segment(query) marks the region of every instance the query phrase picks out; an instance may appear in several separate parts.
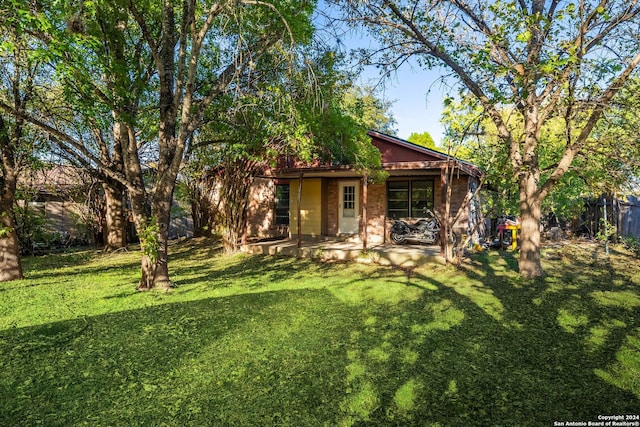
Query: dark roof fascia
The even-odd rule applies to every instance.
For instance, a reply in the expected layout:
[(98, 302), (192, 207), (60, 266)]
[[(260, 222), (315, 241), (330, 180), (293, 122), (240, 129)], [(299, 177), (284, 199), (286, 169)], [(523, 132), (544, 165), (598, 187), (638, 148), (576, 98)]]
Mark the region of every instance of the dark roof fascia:
[[(353, 177), (362, 176), (363, 174), (352, 167), (344, 166), (291, 168), (272, 170), (267, 173), (260, 175), (260, 177), (267, 178), (296, 178), (301, 174), (304, 176), (345, 177), (348, 175)], [(419, 172), (435, 171), (439, 174), (444, 170), (449, 162), (448, 160), (438, 160), (436, 161), (400, 162), (385, 163), (381, 166), (383, 171), (394, 172), (410, 171)], [(471, 171), (459, 164), (455, 164), (453, 168), (458, 168), (464, 173), (468, 175), (475, 176), (475, 171)]]
[(301, 174), (323, 174), (325, 173), (329, 175), (339, 173), (354, 173), (352, 174), (360, 176), (363, 174), (358, 172), (352, 167), (348, 165), (339, 165), (335, 166), (324, 166), (310, 167), (290, 168), (272, 169), (261, 175), (261, 177), (270, 178), (295, 177), (299, 176)]

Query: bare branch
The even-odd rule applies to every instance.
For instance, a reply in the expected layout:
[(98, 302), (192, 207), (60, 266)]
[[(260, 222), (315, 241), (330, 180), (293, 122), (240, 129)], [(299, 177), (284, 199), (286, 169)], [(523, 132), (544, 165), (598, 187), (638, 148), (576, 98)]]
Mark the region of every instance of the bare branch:
[(541, 186), (538, 192), (538, 196), (542, 198), (546, 197), (551, 188), (559, 181), (569, 168), (574, 158), (591, 133), (606, 108), (611, 102), (613, 98), (623, 86), (640, 63), (640, 53), (639, 51), (625, 69), (604, 92), (599, 98), (595, 108), (591, 113), (575, 142), (568, 146), (559, 162), (557, 167), (543, 186)]

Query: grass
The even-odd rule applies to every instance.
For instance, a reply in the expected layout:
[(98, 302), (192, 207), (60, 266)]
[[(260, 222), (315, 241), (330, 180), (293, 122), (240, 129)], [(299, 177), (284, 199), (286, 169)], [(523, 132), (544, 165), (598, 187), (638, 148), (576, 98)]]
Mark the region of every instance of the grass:
[(403, 270), (356, 264), (324, 263), (280, 257), (245, 256), (224, 257), (206, 241), (188, 241), (172, 246), (171, 277), (179, 285), (169, 293), (136, 293), (139, 255), (135, 252), (106, 255), (90, 251), (26, 259), (26, 280), (0, 284), (0, 425), (92, 426), (281, 425), (288, 426), (417, 425), (539, 426), (561, 421), (597, 421), (598, 415), (638, 414), (640, 408), (640, 268), (637, 258), (617, 252), (607, 258), (594, 247), (567, 246), (545, 251), (546, 278), (525, 282), (514, 272), (515, 260), (510, 253), (487, 252), (476, 256), (460, 270), (439, 266)]

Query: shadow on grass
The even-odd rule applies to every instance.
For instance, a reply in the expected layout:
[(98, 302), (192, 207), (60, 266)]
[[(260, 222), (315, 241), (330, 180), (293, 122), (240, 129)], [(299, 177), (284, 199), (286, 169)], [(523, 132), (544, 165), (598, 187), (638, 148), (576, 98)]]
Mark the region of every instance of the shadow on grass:
[(119, 272), (140, 269), (140, 257), (137, 251), (132, 250), (126, 254), (128, 260), (124, 263), (119, 255), (123, 254), (99, 253), (95, 251), (74, 252), (36, 257), (29, 257), (24, 259), (24, 268), (27, 278), (34, 281), (36, 286), (40, 284), (39, 280), (44, 279), (52, 280), (65, 279), (74, 274), (81, 273), (87, 275), (103, 274), (109, 272)]
[[(343, 342), (348, 338), (348, 331), (339, 329), (355, 314), (348, 307), (333, 305), (331, 294), (325, 291), (297, 292), (279, 291), (165, 305), (34, 327), (1, 331), (0, 337), (1, 363), (0, 379), (0, 425), (227, 425), (239, 423), (245, 425), (269, 425), (279, 420), (291, 425), (314, 425), (332, 412), (333, 403), (340, 395), (344, 367)], [(334, 322), (319, 323), (320, 318), (332, 318)]]
[[(638, 283), (603, 260), (589, 261), (571, 253), (548, 265), (549, 276), (537, 282), (524, 282), (513, 273), (509, 259), (495, 254), (481, 254), (461, 272), (441, 266), (402, 271), (379, 267), (324, 263), (276, 257), (243, 256), (224, 258), (201, 248), (177, 254), (175, 272), (180, 286), (159, 305), (34, 327), (0, 330), (0, 425), (296, 425), (509, 425), (528, 426), (553, 425), (553, 421), (596, 421), (598, 415), (637, 413), (640, 395), (638, 348), (640, 332)], [(184, 295), (193, 297), (223, 289), (231, 294), (176, 303)], [(114, 302), (132, 298), (118, 291), (112, 295)]]

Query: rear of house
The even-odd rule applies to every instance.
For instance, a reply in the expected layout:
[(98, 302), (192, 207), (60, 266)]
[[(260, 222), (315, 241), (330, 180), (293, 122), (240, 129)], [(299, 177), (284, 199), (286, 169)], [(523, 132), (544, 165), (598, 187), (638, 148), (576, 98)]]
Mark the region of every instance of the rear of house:
[[(338, 237), (379, 243), (388, 242), (390, 227), (395, 219), (414, 220), (426, 216), (428, 210), (444, 214), (447, 186), (451, 185), (451, 212), (454, 216), (462, 205), (467, 193), (474, 190), (481, 172), (473, 165), (395, 137), (375, 132), (369, 132), (373, 144), (380, 150), (384, 169), (389, 175), (384, 182), (371, 183), (351, 167), (342, 165), (302, 166), (290, 162), (256, 179), (253, 185), (248, 213), (248, 236), (257, 238), (284, 237), (296, 237), (299, 233), (304, 238)], [(463, 234), (467, 234), (478, 220), (475, 200), (461, 213), (454, 226), (454, 231)]]

